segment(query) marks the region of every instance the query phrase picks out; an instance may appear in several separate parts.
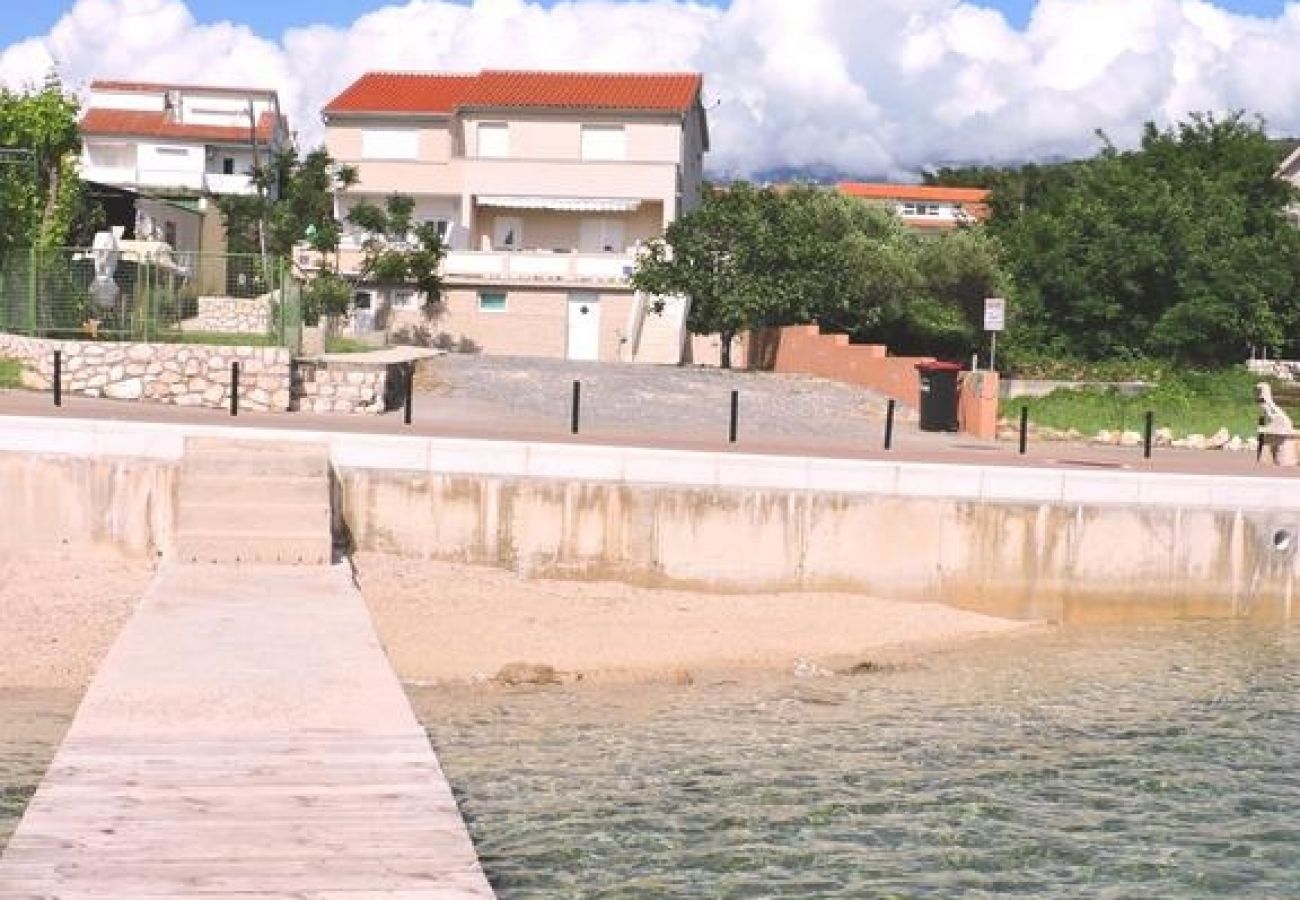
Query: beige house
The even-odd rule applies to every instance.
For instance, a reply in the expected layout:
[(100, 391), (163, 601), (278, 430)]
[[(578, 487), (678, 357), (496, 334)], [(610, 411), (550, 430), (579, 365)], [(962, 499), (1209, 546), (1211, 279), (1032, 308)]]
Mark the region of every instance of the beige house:
[[(436, 223), (449, 249), (442, 269), (447, 290), (429, 315), (414, 290), (361, 285), (351, 325), (360, 331), (422, 328), (444, 340), (466, 342), (489, 353), (626, 361), (679, 362), (685, 338), (686, 302), (670, 298), (662, 314), (647, 314), (656, 301), (634, 292), (628, 280), (640, 245), (699, 202), (708, 134), (698, 74), (575, 73), (487, 71), (476, 74), (369, 73), (325, 106), (326, 146), (334, 160), (357, 168), (360, 182), (336, 197), (336, 214), (341, 221), (359, 201), (381, 204), (393, 192), (413, 197), (416, 221)], [(357, 273), (365, 234), (346, 230), (338, 264), (344, 274)], [(297, 262), (307, 268), (320, 264), (311, 253), (301, 253)]]

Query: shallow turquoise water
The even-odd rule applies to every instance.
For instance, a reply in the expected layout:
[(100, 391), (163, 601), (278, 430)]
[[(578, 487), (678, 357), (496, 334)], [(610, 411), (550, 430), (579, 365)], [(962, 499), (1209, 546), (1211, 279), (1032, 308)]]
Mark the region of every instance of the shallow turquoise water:
[(489, 876), (504, 898), (1055, 896), (1059, 897), (1300, 897), (1300, 629), (1200, 624), (1001, 640), (930, 658), (918, 668), (854, 677), (658, 687), (552, 689), (501, 694), (416, 690), (414, 697), (458, 795)]

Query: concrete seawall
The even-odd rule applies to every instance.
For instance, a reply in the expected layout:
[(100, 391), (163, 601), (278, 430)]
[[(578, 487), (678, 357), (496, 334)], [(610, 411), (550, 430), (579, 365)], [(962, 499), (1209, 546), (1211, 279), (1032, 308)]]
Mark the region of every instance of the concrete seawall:
[[(622, 448), (241, 429), (240, 439), (327, 441), (334, 467), (336, 521), (358, 548), (505, 567), (533, 577), (610, 578), (641, 584), (718, 590), (847, 589), (891, 597), (936, 600), (999, 614), (1069, 620), (1142, 618), (1153, 614), (1291, 617), (1300, 535), (1300, 479), (834, 460)], [(9, 419), (0, 430), (0, 492), (12, 501), (0, 526), (0, 547), (43, 539), (108, 541), (136, 554), (170, 546), (176, 464), (186, 435), (224, 433), (216, 427)]]

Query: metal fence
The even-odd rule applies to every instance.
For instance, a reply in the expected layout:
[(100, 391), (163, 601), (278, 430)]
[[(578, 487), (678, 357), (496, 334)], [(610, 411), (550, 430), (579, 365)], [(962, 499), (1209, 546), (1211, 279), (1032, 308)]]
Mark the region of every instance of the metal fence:
[(267, 305), (267, 330), (258, 342), (285, 346), (297, 352), (301, 342), (301, 286), (291, 275), (287, 261), (255, 255), (123, 251), (112, 267), (104, 265), (101, 251), (98, 271), (96, 251), (89, 248), (60, 248), (53, 250), (19, 250), (0, 255), (0, 331), (39, 337), (120, 341), (238, 343), (238, 335), (196, 335), (182, 325), (197, 316), (199, 297), (224, 297), (255, 300), (264, 299)]

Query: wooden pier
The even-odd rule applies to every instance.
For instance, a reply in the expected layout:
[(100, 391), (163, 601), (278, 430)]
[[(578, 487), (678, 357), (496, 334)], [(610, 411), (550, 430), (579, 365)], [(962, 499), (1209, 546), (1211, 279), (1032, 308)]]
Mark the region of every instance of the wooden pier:
[(102, 665), (61, 747), (0, 860), (0, 898), (294, 897), (299, 898), (490, 898), (492, 894), (440, 766), (380, 646), (366, 608), (345, 567), (167, 563)]

